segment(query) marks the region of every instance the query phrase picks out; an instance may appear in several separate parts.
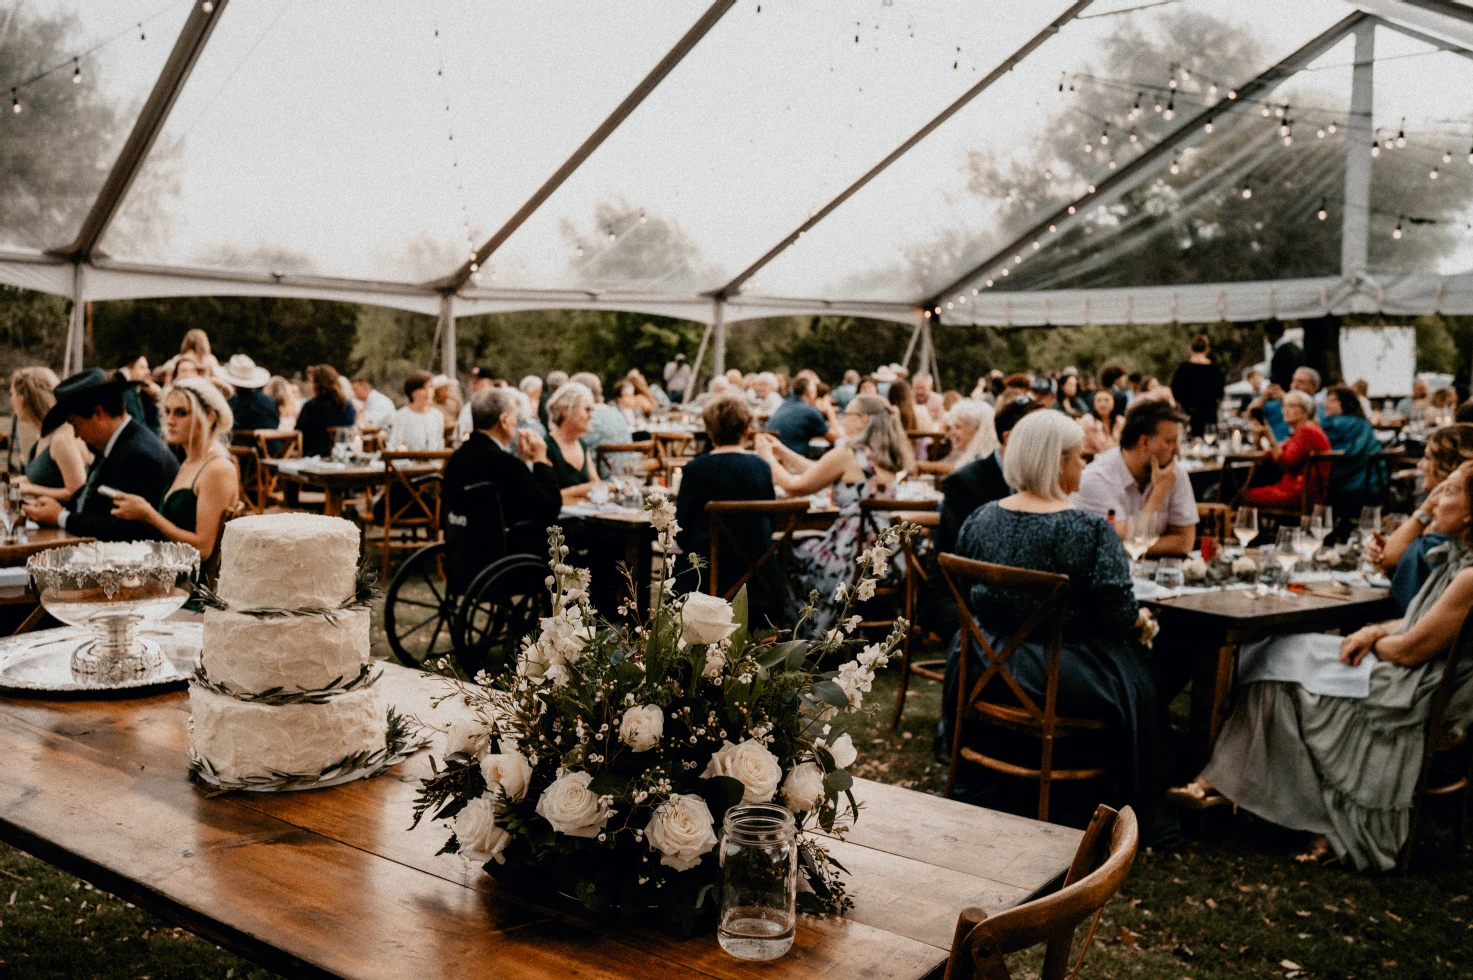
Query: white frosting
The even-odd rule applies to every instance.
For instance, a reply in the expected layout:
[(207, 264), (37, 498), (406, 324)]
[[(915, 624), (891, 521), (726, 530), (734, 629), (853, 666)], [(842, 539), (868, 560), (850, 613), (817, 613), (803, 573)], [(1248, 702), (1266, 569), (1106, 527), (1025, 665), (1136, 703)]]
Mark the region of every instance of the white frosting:
[(222, 559), (217, 593), (232, 608), (271, 608), (294, 609), (336, 607), (355, 593), (360, 540), (358, 526), (344, 519), (301, 513), (283, 513), (241, 517), (226, 523), (221, 545)]
[(296, 775), (313, 775), (357, 752), (383, 749), (386, 742), (386, 709), (376, 687), (336, 697), (326, 704), (270, 706), (241, 701), (190, 685), (190, 737), (195, 753), (210, 763), (221, 779), (234, 781), (247, 777), (269, 776), (272, 772)]
[(369, 658), (370, 611), (360, 608), (335, 613), (333, 622), (322, 616), (260, 618), (234, 612), (206, 609), (204, 616), (201, 662), (210, 680), (233, 691), (253, 694), (276, 688), (291, 690), (320, 690), (340, 677), (345, 682), (355, 678)]

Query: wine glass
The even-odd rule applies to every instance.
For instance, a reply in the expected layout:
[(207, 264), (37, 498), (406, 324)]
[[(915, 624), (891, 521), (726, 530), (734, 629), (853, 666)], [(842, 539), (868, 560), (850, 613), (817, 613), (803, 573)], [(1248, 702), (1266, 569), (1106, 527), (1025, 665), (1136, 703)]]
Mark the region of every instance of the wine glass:
[(1361, 572), (1362, 576), (1369, 576), (1375, 574), (1377, 570), (1365, 557), (1368, 551), (1369, 545), (1373, 538), (1382, 531), (1381, 510), (1380, 506), (1364, 506), (1361, 511), (1358, 526), (1362, 559)]
[(1301, 518), (1301, 524), (1296, 546), (1300, 557), (1306, 562), (1311, 562), (1319, 550), (1321, 538), (1314, 533), (1314, 516), (1306, 516)]
[(1274, 557), (1280, 567), (1281, 572), (1276, 592), (1287, 593), (1286, 587), (1299, 560), (1300, 537), (1301, 533), (1299, 528), (1285, 526), (1278, 529), (1274, 553)]
[(3, 524), (6, 543), (14, 543), (14, 528), (21, 512), (19, 486), (13, 483), (7, 485), (6, 492), (0, 495), (0, 524)]
[(1204, 428), (1202, 437), (1204, 441), (1209, 447), (1214, 446), (1217, 440), (1218, 432), (1216, 424), (1207, 424)]
[(1160, 536), (1156, 529), (1156, 514), (1141, 514), (1127, 519), (1126, 533), (1123, 544), (1133, 563), (1133, 577), (1142, 577), (1141, 561)]
[(1237, 511), (1234, 526), (1234, 533), (1240, 542), (1245, 553), (1250, 543), (1257, 537), (1259, 529), (1257, 508), (1252, 507), (1240, 507)]
[(1316, 505), (1310, 519), (1310, 533), (1321, 547), (1324, 541), (1333, 532), (1333, 513), (1330, 505)]

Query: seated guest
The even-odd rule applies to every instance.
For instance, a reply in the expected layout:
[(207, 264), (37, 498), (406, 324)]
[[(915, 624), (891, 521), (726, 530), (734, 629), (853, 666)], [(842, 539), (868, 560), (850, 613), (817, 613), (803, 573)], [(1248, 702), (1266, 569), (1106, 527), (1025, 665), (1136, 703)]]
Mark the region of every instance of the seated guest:
[[(704, 507), (710, 501), (773, 500), (775, 495), (770, 465), (763, 459), (743, 447), (751, 429), (751, 413), (744, 399), (728, 397), (711, 402), (702, 412), (702, 418), (712, 449), (685, 464), (676, 503), (676, 518), (680, 528), (677, 543), (685, 554), (698, 554), (710, 564), (710, 523)], [(733, 532), (741, 536), (744, 544), (755, 547), (754, 557), (765, 551), (773, 533), (767, 518), (750, 519), (744, 524), (733, 517), (728, 523)], [(733, 562), (722, 569), (723, 588), (741, 577), (747, 569)], [(781, 614), (781, 608), (770, 608), (765, 611), (774, 618)], [(682, 575), (688, 580), (687, 589), (694, 588), (694, 575)], [(776, 589), (768, 589), (770, 599), (779, 594)], [(682, 573), (689, 566), (682, 562)], [(709, 583), (709, 570), (704, 574)]]
[(669, 398), (664, 396), (663, 392), (650, 385), (641, 371), (636, 368), (632, 368), (626, 373), (625, 380), (634, 387), (636, 406), (641, 413), (646, 417), (652, 416), (661, 409), (669, 406)]
[[(219, 362), (213, 354), (207, 333), (203, 329), (195, 328), (186, 332), (181, 342), (179, 354), (163, 365), (169, 372), (168, 376), (172, 381), (184, 377), (200, 376), (213, 377), (219, 372)], [(194, 370), (195, 374), (180, 374), (179, 362), (185, 360), (193, 362), (191, 367), (184, 371)]]
[(859, 372), (853, 369), (849, 369), (844, 372), (842, 383), (833, 389), (832, 396), (834, 403), (840, 411), (847, 407), (848, 402), (859, 393), (859, 387), (860, 377)]
[[(616, 407), (604, 401), (600, 381), (597, 375), (590, 372), (579, 372), (570, 379), (582, 384), (592, 397), (594, 402), (589, 428), (581, 441), (590, 452), (599, 446), (617, 443), (630, 443), (633, 439), (633, 431), (628, 422)], [(608, 458), (601, 478), (609, 475), (614, 469), (638, 458), (633, 454), (617, 454)]]
[(1054, 407), (1076, 419), (1083, 417), (1090, 411), (1090, 405), (1083, 393), (1078, 372), (1072, 368), (1066, 368), (1059, 381), (1057, 403)]
[(359, 428), (381, 430), (396, 410), (394, 402), (386, 395), (376, 390), (369, 378), (361, 376), (353, 379), (351, 383), (354, 395), (355, 420)]
[(229, 406), (234, 422), (234, 428), (240, 430), (275, 430), (280, 424), (279, 410), (275, 402), (262, 390), (271, 377), (269, 371), (256, 365), (248, 355), (236, 354), (231, 357), (222, 372), (222, 378), (234, 388), (234, 393), (229, 400)]
[(759, 433), (755, 438), (756, 451), (768, 463), (774, 484), (791, 497), (813, 494), (830, 488), (840, 516), (823, 536), (802, 541), (794, 550), (798, 571), (800, 605), (806, 602), (809, 591), (817, 589), (820, 599), (812, 621), (816, 636), (830, 627), (836, 612), (832, 597), (838, 585), (851, 579), (861, 531), (860, 499), (876, 496), (894, 484), (897, 474), (915, 467), (910, 445), (893, 407), (879, 395), (856, 395), (840, 418), (846, 438), (815, 462), (789, 450), (769, 434)]
[[(1443, 677), (1444, 659), (1473, 604), (1473, 533), (1469, 532), (1473, 463), (1464, 464), (1451, 476), (1436, 502), (1436, 522), (1448, 530), (1450, 540), (1427, 555), (1434, 568), (1402, 619), (1365, 627), (1344, 638), (1311, 634), (1276, 638), (1244, 669), (1235, 709), (1223, 728), (1207, 766), (1193, 782), (1172, 792), (1173, 797), (1198, 806), (1229, 802), (1269, 822), (1314, 835), (1300, 861), (1344, 858), (1359, 869), (1391, 870), (1408, 835), (1410, 811), (1422, 761), (1428, 706)], [(1273, 664), (1283, 656), (1300, 659), (1317, 653), (1324, 666), (1303, 684), (1271, 679), (1276, 669), (1255, 670), (1256, 663)], [(1460, 661), (1449, 721), (1459, 728), (1468, 720), (1473, 702), (1473, 661)], [(1369, 668), (1351, 670), (1370, 657)]]
[[(1060, 613), (1064, 638), (1056, 703), (1061, 714), (1107, 720), (1119, 735), (1119, 742), (1099, 747), (1109, 755), (1124, 796), (1111, 805), (1130, 804), (1141, 816), (1142, 827), (1151, 827), (1165, 779), (1163, 743), (1165, 712), (1158, 702), (1149, 655), (1139, 642), (1144, 622), (1133, 594), (1128, 560), (1117, 533), (1102, 517), (1071, 507), (1070, 494), (1078, 491), (1085, 467), (1080, 450), (1083, 432), (1063, 413), (1044, 411), (1027, 415), (1012, 430), (1004, 460), (1006, 480), (1017, 492), (977, 509), (961, 528), (955, 552), (973, 560), (1069, 576), (1069, 592)], [(968, 606), (991, 643), (997, 643), (1020, 627), (1033, 612), (1034, 597), (976, 583), (968, 596)], [(1047, 644), (1034, 637), (1014, 651), (1006, 666), (1030, 697), (1041, 703), (1046, 695), (1049, 668)], [(1007, 778), (994, 771), (966, 769), (959, 771), (958, 796), (989, 807), (1008, 802)], [(947, 665), (940, 736), (948, 747), (956, 717), (960, 662), (959, 645), (954, 645)], [(969, 677), (978, 677), (987, 666), (976, 643), (969, 644)]]
[[(1298, 510), (1301, 506), (1312, 453), (1330, 452), (1330, 443), (1325, 433), (1314, 420), (1316, 406), (1312, 396), (1296, 388), (1285, 393), (1283, 399), (1283, 416), (1291, 434), (1286, 442), (1281, 443), (1271, 428), (1255, 419), (1249, 425), (1255, 442), (1267, 437), (1271, 458), (1278, 463), (1281, 476), (1276, 484), (1248, 488), (1242, 495), (1243, 502), (1251, 506)], [(1313, 476), (1325, 481), (1329, 468), (1328, 463), (1313, 463), (1323, 471)]]
[(121, 380), (137, 382), (124, 390), (125, 407), (132, 418), (158, 434), (160, 430), (159, 407), (162, 391), (153, 381), (147, 357), (140, 353), (135, 357), (128, 359), (119, 370)]
[(862, 394), (875, 395), (880, 393), (880, 385), (878, 380), (872, 376), (864, 376), (858, 383), (857, 393)]
[(1415, 512), (1383, 541), (1377, 535), (1367, 547), (1367, 559), (1388, 575), (1391, 581), (1391, 596), (1403, 613), (1432, 572), (1426, 553), (1449, 541), (1449, 529), (1440, 526), (1436, 520), (1438, 495), (1448, 486), (1446, 479), (1464, 463), (1473, 460), (1473, 424), (1455, 424), (1435, 430), (1428, 438), (1425, 451), (1417, 466), (1427, 493)]
[(751, 386), (752, 408), (756, 415), (763, 418), (769, 417), (781, 407), (783, 398), (778, 389), (778, 380), (773, 372), (760, 372), (751, 377)]
[[(455, 419), (454, 436), (457, 446), (474, 430), (469, 398), (460, 409), (458, 414), (453, 416), (445, 413), (442, 407), (442, 414), (446, 420)], [(490, 368), (485, 366), (476, 366), (471, 369), (469, 384), (471, 399), (479, 392), (499, 385)]]
[(1397, 403), (1395, 409), (1396, 414), (1408, 420), (1415, 418), (1420, 419), (1430, 404), (1430, 396), (1429, 387), (1425, 379), (1418, 377), (1413, 380), (1412, 393), (1400, 399)]
[(445, 449), (445, 416), (432, 402), (434, 391), (432, 385), (433, 377), (425, 370), (410, 371), (404, 382), (403, 389), (409, 402), (391, 415), (384, 429), (384, 448), (395, 451), (421, 451)]
[[(460, 417), (464, 401), (459, 384), (443, 374), (433, 376), (430, 387), (432, 404), (440, 413), (446, 427), (449, 428)], [(444, 447), (444, 432), (442, 429), (442, 441), (440, 449)]]
[(965, 399), (956, 402), (946, 416), (946, 430), (952, 451), (942, 461), (955, 469), (992, 455), (999, 446), (993, 407), (985, 402)]
[(912, 382), (912, 395), (917, 406), (926, 409), (930, 419), (934, 422), (941, 419), (947, 409), (944, 403), (944, 396), (935, 390), (933, 378), (929, 373), (923, 372), (916, 374)]
[(831, 406), (826, 413), (818, 407), (817, 382), (805, 374), (800, 374), (792, 380), (789, 395), (764, 424), (765, 431), (775, 435), (786, 448), (800, 455), (805, 454), (811, 440), (822, 439), (832, 444), (838, 440), (838, 420)]
[(615, 406), (620, 412), (633, 430), (642, 428), (647, 422), (647, 416), (641, 406), (641, 402), (634, 384), (627, 380), (618, 382), (616, 386)]
[(1122, 537), (1126, 532), (1126, 521), (1144, 514), (1157, 514), (1165, 528), (1149, 554), (1186, 554), (1192, 549), (1198, 518), (1195, 499), (1188, 473), (1178, 457), (1181, 426), (1189, 421), (1187, 415), (1163, 397), (1141, 397), (1127, 410), (1121, 430), (1120, 445), (1097, 455), (1085, 470), (1072, 502), (1077, 509), (1103, 517), (1114, 515), (1115, 526)]
[(231, 410), (219, 387), (206, 378), (179, 380), (165, 395), (164, 409), (167, 442), (184, 448), (185, 458), (166, 493), (153, 500), (133, 493), (120, 493), (113, 501), (112, 515), (118, 519), (146, 523), (167, 540), (189, 544), (199, 551), (202, 564), (212, 559), (222, 525), (234, 509), (241, 493), (236, 468), (225, 443), (232, 426)]
[(592, 460), (592, 452), (584, 441), (592, 422), (595, 403), (593, 393), (580, 381), (569, 381), (557, 390), (548, 401), (549, 431), (548, 453), (564, 504), (584, 499), (591, 488), (602, 481)]
[(1385, 464), (1378, 456), (1381, 446), (1371, 422), (1365, 417), (1360, 399), (1350, 387), (1338, 385), (1327, 390), (1324, 406), (1324, 416), (1321, 425), (1332, 449), (1346, 454), (1333, 462), (1330, 474), (1329, 501), (1341, 513), (1358, 512), (1361, 507), (1378, 501), (1386, 486)]
[(1079, 419), (1084, 434), (1083, 453), (1089, 456), (1095, 456), (1118, 447), (1124, 423), (1124, 413), (1116, 411), (1117, 400), (1114, 392), (1107, 388), (1095, 390), (1091, 397), (1091, 411)]
[(293, 430), (296, 426), (296, 420), (301, 408), (296, 389), (291, 382), (280, 376), (273, 376), (263, 388), (263, 393), (270, 397), (277, 408), (279, 417), (279, 427), (283, 430)]
[[(556, 523), (563, 502), (545, 441), (533, 431), (518, 428), (521, 408), (519, 394), (512, 389), (491, 387), (475, 392), (470, 401), (473, 430), (447, 461), (442, 481), (445, 514), (465, 514), (477, 501), (472, 488), (478, 483), (488, 482), (495, 488), (500, 504), (500, 515), (507, 533), (507, 553), (546, 554), (548, 527)], [(475, 555), (478, 568), (499, 556)]]
[(691, 402), (692, 407), (703, 410), (708, 404), (725, 396), (733, 394), (730, 385), (724, 376), (718, 375), (709, 380), (707, 392), (697, 395)]
[(133, 493), (147, 500), (160, 500), (179, 469), (178, 462), (163, 441), (141, 425), (133, 422), (123, 405), (122, 389), (129, 383), (109, 378), (101, 369), (93, 368), (72, 376), (60, 383), (54, 391), (56, 401), (43, 420), (42, 433), (47, 435), (66, 422), (91, 449), (96, 459), (85, 483), (65, 508), (55, 497), (43, 496), (24, 506), (25, 515), (39, 524), (61, 527), (72, 534), (107, 541), (125, 541), (160, 538), (159, 532), (150, 524), (114, 517), (111, 493)]
[(546, 405), (552, 394), (554, 392), (569, 380), (568, 374), (560, 370), (554, 370), (547, 374), (539, 401), (536, 407), (539, 419), (545, 427), (549, 425), (547, 417)]
[(538, 408), (540, 404), (543, 385), (542, 380), (534, 376), (527, 376), (522, 379), (518, 386), (523, 402), (522, 413), (517, 427), (531, 430), (545, 440), (547, 436), (547, 431), (539, 416)]
[[(1275, 385), (1266, 385), (1263, 394), (1251, 404), (1262, 406), (1266, 423), (1278, 441), (1286, 441), (1291, 433), (1291, 427), (1283, 415), (1283, 391)], [(1315, 417), (1322, 420), (1324, 396), (1320, 390), (1321, 381), (1319, 373), (1315, 369), (1305, 366), (1296, 369), (1292, 376), (1291, 389), (1307, 393), (1315, 402)]]
[(313, 397), (303, 403), (295, 421), (295, 428), (302, 433), (302, 452), (304, 457), (330, 457), (334, 440), (330, 429), (354, 426), (355, 414), (352, 404), (343, 396), (336, 369), (325, 363), (307, 368), (307, 378), (313, 389)]
[[(85, 483), (92, 456), (86, 445), (76, 434), (69, 423), (64, 422), (32, 444), (23, 473), (18, 479), (23, 493), (29, 495), (50, 496), (65, 504)], [(41, 430), (46, 417), (56, 401), (54, 391), (58, 383), (55, 373), (44, 367), (28, 367), (17, 370), (11, 378), (10, 401), (14, 417), (27, 427)]]

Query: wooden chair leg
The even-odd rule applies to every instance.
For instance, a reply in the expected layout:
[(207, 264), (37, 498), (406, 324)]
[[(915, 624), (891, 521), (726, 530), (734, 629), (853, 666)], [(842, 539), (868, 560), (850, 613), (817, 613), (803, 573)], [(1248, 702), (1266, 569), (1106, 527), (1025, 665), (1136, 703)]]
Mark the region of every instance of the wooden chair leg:
[(948, 799), (953, 797), (955, 780), (959, 767), (963, 724), (968, 691), (968, 644), (964, 638), (960, 645), (960, 659), (958, 665), (958, 682), (955, 714), (952, 725), (950, 758), (943, 796)]
[(911, 674), (911, 637), (914, 629), (908, 629), (902, 644), (902, 652), (899, 685), (895, 704), (890, 725), (891, 732), (897, 730), (903, 712)]

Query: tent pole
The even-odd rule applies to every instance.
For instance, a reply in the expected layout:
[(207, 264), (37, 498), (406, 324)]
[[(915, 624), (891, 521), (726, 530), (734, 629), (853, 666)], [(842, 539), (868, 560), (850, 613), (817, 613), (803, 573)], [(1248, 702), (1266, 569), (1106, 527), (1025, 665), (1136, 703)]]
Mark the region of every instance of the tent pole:
[(902, 367), (909, 369), (910, 362), (918, 341), (921, 336), (925, 323), (924, 319), (916, 325), (908, 342), (902, 361)]
[(72, 305), (68, 322), (68, 332), (64, 362), (64, 376), (80, 372), (84, 366), (85, 320), (85, 304), (83, 283), (84, 277), (82, 263), (74, 263)]
[[(931, 330), (931, 320), (924, 319), (920, 328), (920, 352), (916, 371), (912, 376), (912, 381), (915, 374), (925, 373), (929, 371), (931, 363), (934, 358)], [(908, 360), (905, 367), (909, 367)]]
[(713, 377), (723, 375), (726, 370), (726, 329), (724, 319), (724, 302), (721, 298), (713, 299), (714, 312), (713, 331), (714, 336), (713, 359)]
[(1373, 161), (1368, 149), (1374, 137), (1372, 129), (1375, 23), (1369, 20), (1356, 25), (1351, 102), (1346, 136), (1345, 201), (1342, 228), (1342, 275), (1350, 282), (1366, 273), (1368, 265), (1370, 203)]
[(441, 349), (441, 373), (448, 377), (452, 382), (456, 380), (457, 353), (456, 346), (456, 326), (453, 305), (453, 293), (442, 294), (439, 316), (438, 333), (442, 342)]
[(705, 353), (713, 331), (713, 323), (708, 323), (704, 332), (695, 358), (691, 366), (691, 379), (682, 395), (681, 404), (684, 405), (689, 403), (692, 397), (692, 390), (698, 386), (701, 365), (704, 360)]

